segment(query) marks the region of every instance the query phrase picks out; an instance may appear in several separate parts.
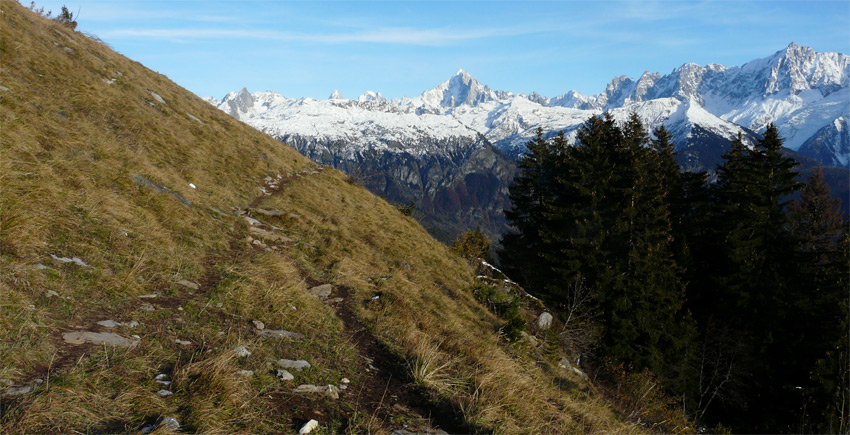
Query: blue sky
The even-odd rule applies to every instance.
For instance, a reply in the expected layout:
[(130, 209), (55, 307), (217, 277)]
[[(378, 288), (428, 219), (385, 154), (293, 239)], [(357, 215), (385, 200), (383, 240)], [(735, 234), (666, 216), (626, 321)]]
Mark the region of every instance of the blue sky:
[(252, 91), (274, 90), (290, 97), (326, 98), (335, 88), (351, 99), (370, 89), (390, 97), (415, 96), (464, 69), (490, 88), (555, 96), (574, 89), (587, 94), (599, 94), (615, 75), (638, 77), (645, 71), (667, 73), (686, 62), (736, 65), (780, 51), (792, 41), (822, 51), (850, 52), (850, 4), (847, 0), (767, 1), (556, 1), (534, 2), (435, 1), (307, 2), (282, 1), (98, 0), (37, 1), (37, 5), (57, 12), (64, 3), (79, 16), (78, 30), (97, 35), (119, 52), (163, 74), (198, 95), (220, 98), (227, 92), (245, 87)]

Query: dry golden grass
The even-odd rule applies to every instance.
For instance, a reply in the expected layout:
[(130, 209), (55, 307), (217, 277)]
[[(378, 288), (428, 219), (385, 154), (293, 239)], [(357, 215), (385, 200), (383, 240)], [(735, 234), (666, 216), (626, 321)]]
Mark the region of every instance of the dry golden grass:
[[(135, 432), (164, 414), (177, 416), (185, 430), (209, 433), (289, 433), (304, 410), (284, 407), (291, 387), (277, 380), (267, 362), (283, 358), (309, 360), (314, 367), (298, 375), (297, 381), (328, 385), (347, 375), (355, 383), (383, 374), (352, 373), (362, 362), (334, 309), (306, 292), (312, 283), (330, 283), (347, 290), (351, 310), (389, 350), (409, 361), (411, 376), (436, 400), (460, 410), (469, 427), (504, 433), (632, 432), (638, 428), (622, 422), (593, 392), (560, 390), (545, 361), (526, 344), (509, 344), (495, 332), (502, 322), (478, 303), (468, 290), (475, 280), (470, 265), (431, 237), (413, 220), (333, 170), (309, 173), (316, 166), (290, 148), (235, 120), (161, 76), (75, 31), (35, 15), (12, 0), (0, 0), (0, 86), (0, 154), (0, 378), (22, 386), (43, 378), (32, 394), (0, 398), (0, 432)], [(131, 349), (65, 345), (60, 334), (77, 329), (99, 330), (95, 322), (106, 319), (140, 322), (138, 328), (117, 328), (119, 335), (139, 334), (141, 344)], [(298, 214), (294, 217), (256, 216), (293, 240), (270, 251), (247, 243), (248, 224), (233, 211), (251, 206)], [(385, 433), (394, 425), (343, 394), (340, 405), (315, 404), (347, 412), (346, 421), (321, 422), (328, 428)], [(300, 332), (302, 341), (257, 338), (249, 321), (262, 319), (269, 328)], [(140, 175), (188, 199), (193, 205), (184, 207), (175, 197), (135, 183), (132, 176)], [(266, 196), (259, 190), (268, 176), (286, 178), (279, 192)], [(159, 397), (156, 374), (169, 373), (173, 396)], [(58, 262), (50, 256), (80, 258), (91, 267)], [(251, 357), (237, 359), (231, 350), (238, 345), (251, 349)], [(197, 292), (176, 283), (181, 278), (200, 284)], [(238, 370), (254, 370), (252, 378), (238, 377)], [(141, 308), (145, 302), (159, 307), (152, 312)], [(158, 299), (138, 298), (156, 292)]]

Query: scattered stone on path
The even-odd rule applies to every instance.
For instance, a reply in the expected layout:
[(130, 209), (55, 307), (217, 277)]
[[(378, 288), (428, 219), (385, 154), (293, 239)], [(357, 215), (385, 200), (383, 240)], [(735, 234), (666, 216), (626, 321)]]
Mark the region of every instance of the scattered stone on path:
[(552, 324), (553, 317), (550, 313), (544, 312), (539, 316), (538, 321), (538, 328), (542, 330), (546, 330), (550, 328)]
[(290, 374), (292, 373), (287, 370), (283, 369), (278, 369), (276, 372), (276, 376), (282, 381), (289, 381), (294, 379), (294, 375)]
[(312, 419), (305, 423), (299, 430), (299, 435), (309, 434), (310, 433), (314, 430), (318, 428), (319, 424), (317, 420)]
[(162, 104), (165, 104), (165, 100), (159, 95), (152, 91), (149, 91), (152, 97), (157, 101)]
[(252, 226), (260, 225), (263, 223), (258, 220), (247, 216), (243, 216), (243, 220), (244, 219)]
[(272, 242), (280, 242), (285, 243), (293, 241), (286, 236), (269, 231), (253, 226), (249, 227), (249, 232), (256, 236)]
[(79, 266), (84, 267), (91, 267), (86, 263), (78, 257), (70, 257), (72, 258), (64, 257), (59, 257), (55, 255), (51, 254), (51, 258), (57, 261), (64, 263), (73, 263)]
[(262, 330), (254, 330), (259, 335), (265, 337), (281, 338), (298, 339), (302, 339), (304, 336), (298, 333), (284, 330), (278, 330), (264, 329)]
[(34, 391), (34, 387), (30, 385), (27, 385), (19, 387), (9, 387), (0, 395), (5, 396), (16, 396), (20, 395), (29, 394)]
[(190, 345), (193, 343), (190, 341), (178, 339), (175, 339), (174, 342), (181, 345)]
[(180, 425), (177, 419), (173, 417), (161, 417), (152, 425), (146, 426), (142, 429), (142, 433), (146, 434), (156, 430), (164, 426), (164, 427), (173, 431), (177, 431), (180, 429)]
[(297, 360), (281, 359), (277, 361), (277, 364), (283, 368), (288, 368), (294, 369), (299, 371), (309, 367), (310, 369), (311, 365), (305, 360)]
[(194, 120), (203, 125), (204, 123), (204, 122), (190, 113), (187, 112), (186, 114), (189, 118)]
[(254, 212), (267, 216), (274, 217), (283, 216), (286, 214), (285, 213), (278, 210), (269, 210), (258, 208), (254, 209), (249, 209), (253, 212)]
[(191, 201), (190, 201), (178, 193), (166, 187), (152, 181), (140, 175), (137, 174), (132, 176), (133, 179), (136, 184), (150, 188), (154, 190), (159, 193), (167, 193), (171, 195), (176, 199), (183, 205), (187, 207), (191, 207), (192, 205)]
[(174, 394), (171, 391), (163, 389), (162, 389), (157, 392), (157, 393), (159, 396), (166, 397)]
[(107, 320), (103, 320), (96, 323), (99, 325), (108, 328), (113, 328), (119, 326), (135, 327), (139, 325), (138, 321), (122, 322), (117, 322), (113, 320), (109, 319)]
[(190, 288), (194, 290), (198, 290), (200, 288), (198, 284), (185, 279), (181, 279), (176, 283), (185, 287)]
[(339, 390), (336, 386), (330, 385), (322, 386), (318, 386), (310, 384), (302, 384), (297, 387), (293, 392), (299, 393), (322, 394), (332, 399), (339, 399)]
[(80, 345), (78, 344), (90, 343), (98, 345), (121, 346), (134, 347), (139, 344), (137, 341), (131, 340), (113, 333), (84, 331), (64, 332), (63, 337), (66, 343)]
[(309, 293), (321, 299), (325, 299), (331, 295), (333, 288), (332, 284), (321, 284), (323, 285), (316, 286), (309, 289)]
[(262, 321), (258, 320), (252, 320), (252, 322), (256, 329), (261, 330), (265, 329), (265, 325)]
[(251, 355), (251, 352), (246, 348), (242, 346), (237, 346), (237, 347), (233, 349), (233, 350), (237, 357), (246, 357)]
[(236, 373), (239, 375), (245, 377), (250, 377), (254, 375), (254, 372), (251, 370), (240, 370)]

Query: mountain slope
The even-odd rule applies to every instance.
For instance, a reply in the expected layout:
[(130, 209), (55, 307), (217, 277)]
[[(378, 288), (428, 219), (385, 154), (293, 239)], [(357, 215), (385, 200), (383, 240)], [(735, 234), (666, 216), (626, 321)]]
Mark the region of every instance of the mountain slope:
[[(62, 25), (39, 17), (11, 0), (0, 0), (0, 152), (0, 432), (137, 432), (160, 424), (159, 432), (172, 432), (174, 423), (187, 432), (291, 433), (312, 418), (329, 432), (387, 432), (394, 429), (425, 430), (434, 426), (454, 431), (549, 432), (632, 432), (641, 428), (623, 422), (581, 378), (555, 363), (565, 352), (529, 338), (511, 346), (496, 332), (504, 323), (476, 301), (469, 289), (477, 281), (472, 267), (430, 236), (417, 224), (337, 171), (317, 166), (288, 147), (225, 114), (161, 76)], [(306, 360), (312, 366), (299, 372), (287, 360)], [(542, 308), (529, 301), (523, 309), (530, 317)], [(278, 371), (288, 367), (293, 379)]]

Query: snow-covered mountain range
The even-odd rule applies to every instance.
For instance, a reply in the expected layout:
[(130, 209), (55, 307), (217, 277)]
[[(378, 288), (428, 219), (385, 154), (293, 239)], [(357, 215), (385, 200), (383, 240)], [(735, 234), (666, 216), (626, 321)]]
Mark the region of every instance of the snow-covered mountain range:
[(415, 97), (389, 100), (373, 90), (348, 100), (335, 90), (328, 99), (289, 98), (274, 92), (230, 92), (221, 100), (206, 98), (222, 110), (292, 146), (319, 163), (329, 164), (355, 176), (370, 190), (399, 203), (417, 203), (420, 221), (444, 241), (467, 227), (479, 225), (494, 238), (505, 229), (502, 210), (507, 204), (507, 188), (515, 173), (514, 159), (540, 126), (548, 136), (563, 130), (572, 140), (578, 127), (591, 116), (606, 112), (623, 121), (634, 111), (651, 129), (665, 124), (677, 147), (679, 160), (687, 170), (714, 169), (732, 140), (740, 134), (751, 144), (770, 122), (777, 125), (788, 149), (822, 164), (847, 168), (850, 161), (850, 132), (846, 126), (850, 111), (850, 56), (839, 53), (819, 53), (793, 43), (773, 55), (736, 66), (686, 64), (665, 75), (646, 72), (638, 80), (624, 76), (614, 78), (600, 94), (591, 96), (572, 91), (553, 97), (493, 90), (462, 70), (449, 79)]
[(552, 135), (561, 129), (570, 134), (591, 115), (609, 111), (621, 120), (634, 110), (652, 128), (664, 123), (673, 134), (680, 152), (693, 145), (694, 126), (728, 141), (740, 132), (751, 138), (771, 121), (778, 126), (787, 147), (817, 159), (828, 165), (847, 166), (850, 158), (846, 120), (850, 112), (850, 56), (839, 53), (821, 53), (792, 43), (786, 48), (768, 57), (751, 61), (739, 67), (686, 64), (666, 75), (646, 72), (637, 80), (624, 76), (614, 78), (600, 95), (588, 96), (573, 91), (554, 97), (493, 90), (462, 70), (448, 80), (414, 98), (387, 99), (377, 92), (367, 92), (355, 99), (345, 99), (336, 91), (326, 100), (307, 98), (288, 98), (273, 92), (231, 92), (220, 101), (208, 100), (232, 115), (278, 138), (338, 145), (337, 149), (326, 149), (340, 158), (352, 158), (363, 151), (393, 152), (420, 155), (443, 151), (447, 143), (468, 146), (483, 139), (509, 154), (521, 153), (525, 144), (539, 126)]

